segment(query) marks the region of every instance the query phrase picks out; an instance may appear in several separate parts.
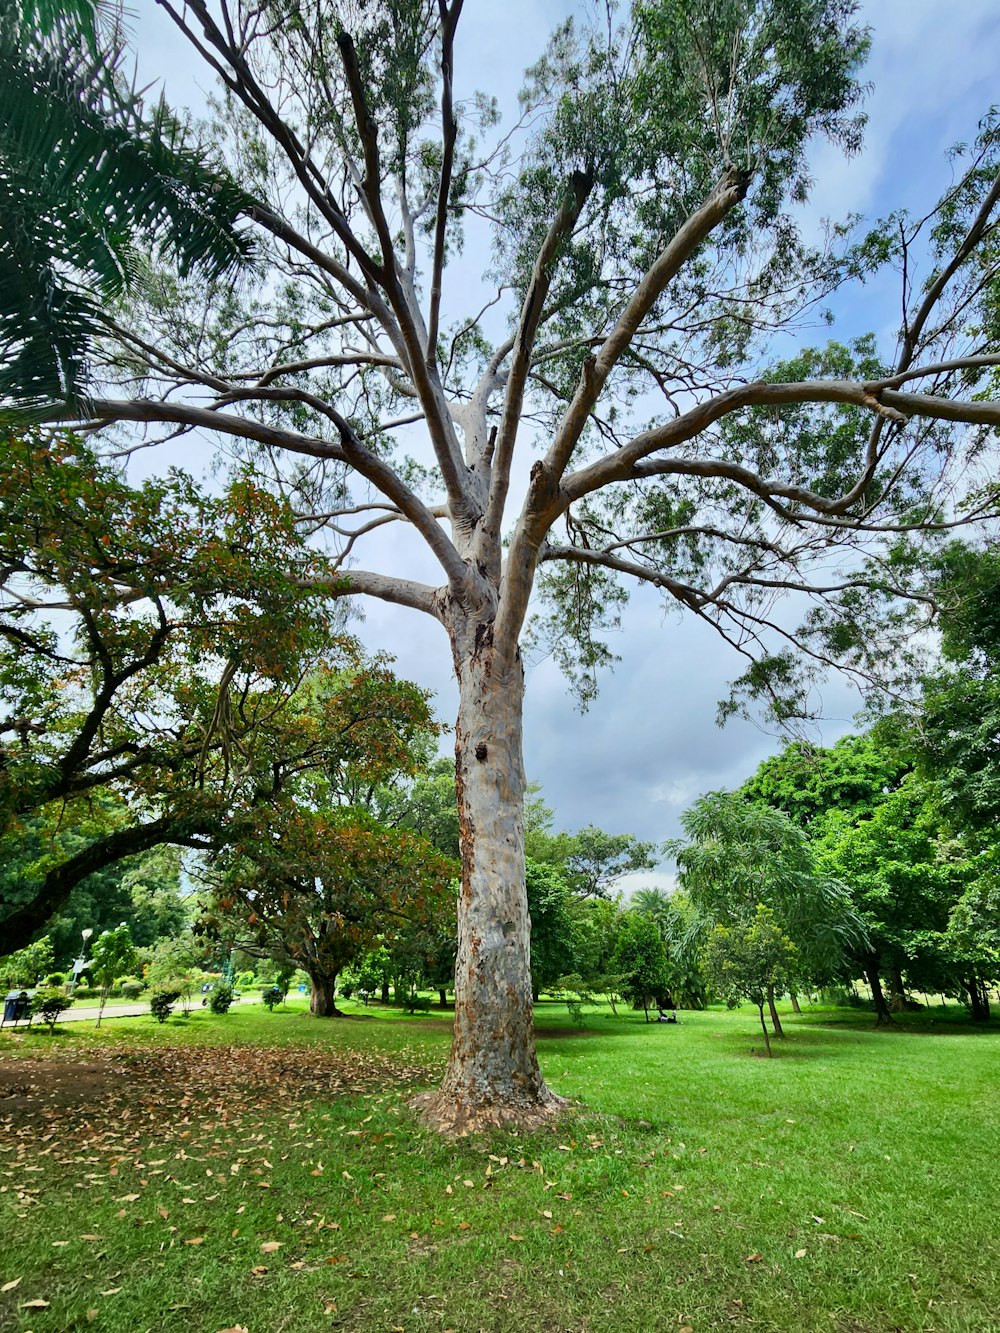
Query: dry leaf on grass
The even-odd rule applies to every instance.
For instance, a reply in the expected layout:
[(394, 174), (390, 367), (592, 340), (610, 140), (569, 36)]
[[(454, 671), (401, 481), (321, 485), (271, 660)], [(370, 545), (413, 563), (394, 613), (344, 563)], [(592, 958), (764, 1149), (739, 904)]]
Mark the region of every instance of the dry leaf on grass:
[(0, 1286), (0, 1292), (4, 1293), (13, 1290), (19, 1285), (23, 1278), (19, 1278), (11, 1280), (6, 1283), (2, 1286)]
[(261, 1244), (260, 1248), (262, 1253), (273, 1253), (283, 1247), (284, 1243), (276, 1241), (269, 1241)]
[(750, 1263), (754, 1263), (761, 1262), (763, 1257), (759, 1251), (746, 1256), (745, 1262)]

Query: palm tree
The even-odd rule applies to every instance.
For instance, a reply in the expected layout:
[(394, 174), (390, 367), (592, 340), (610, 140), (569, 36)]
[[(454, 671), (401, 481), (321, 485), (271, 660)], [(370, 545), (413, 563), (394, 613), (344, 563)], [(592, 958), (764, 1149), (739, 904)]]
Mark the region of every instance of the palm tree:
[(106, 325), (106, 309), (140, 282), (146, 255), (170, 257), (182, 276), (196, 272), (211, 281), (234, 274), (252, 260), (252, 242), (237, 223), (254, 202), (160, 99), (150, 111), (125, 75), (117, 25), (97, 0), (0, 0), (0, 411), (13, 405), (43, 413), (47, 404), (77, 400), (86, 390), (91, 347)]

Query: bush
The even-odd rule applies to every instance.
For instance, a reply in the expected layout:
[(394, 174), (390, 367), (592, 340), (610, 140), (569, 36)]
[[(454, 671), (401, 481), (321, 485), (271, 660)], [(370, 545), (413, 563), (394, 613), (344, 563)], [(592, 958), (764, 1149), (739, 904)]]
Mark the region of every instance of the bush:
[(83, 985), (78, 984), (74, 989), (74, 999), (91, 999), (99, 997), (99, 989), (91, 987), (85, 984)]
[(150, 998), (150, 1008), (152, 1016), (161, 1024), (169, 1017), (175, 1004), (181, 995), (181, 991), (173, 989), (162, 989), (154, 992)]
[(250, 970), (246, 970), (239, 973), (236, 979), (237, 985), (242, 988), (247, 988), (251, 987), (256, 983), (257, 979), (256, 973)]
[(39, 1016), (48, 1024), (50, 1033), (54, 1030), (55, 1023), (63, 1012), (73, 1005), (74, 1000), (62, 990), (53, 988), (37, 991), (33, 999), (31, 1010), (32, 1016)]
[(280, 987), (276, 985), (272, 985), (262, 989), (261, 994), (262, 1003), (272, 1012), (275, 1007), (282, 1002), (284, 996)]
[(227, 1013), (233, 1001), (234, 995), (232, 986), (225, 983), (219, 983), (211, 992), (209, 998), (209, 1006), (213, 1014), (223, 1014)]
[(129, 999), (135, 999), (139, 997), (146, 988), (145, 983), (137, 979), (123, 979), (119, 987), (122, 997)]
[(55, 971), (46, 976), (43, 980), (42, 985), (47, 988), (56, 988), (66, 986), (68, 977), (66, 973)]

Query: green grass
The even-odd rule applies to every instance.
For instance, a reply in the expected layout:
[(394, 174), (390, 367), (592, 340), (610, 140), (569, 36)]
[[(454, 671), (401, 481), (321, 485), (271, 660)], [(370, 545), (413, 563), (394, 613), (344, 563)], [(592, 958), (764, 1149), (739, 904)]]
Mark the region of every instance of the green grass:
[(14, 1119), (0, 1141), (0, 1283), (22, 1279), (0, 1299), (0, 1328), (35, 1333), (89, 1328), (105, 1333), (212, 1333), (237, 1327), (256, 1333), (568, 1330), (590, 1333), (720, 1329), (850, 1333), (1000, 1331), (1000, 1229), (996, 1224), (1000, 1118), (996, 1076), (1000, 1025), (977, 1031), (952, 1009), (917, 1015), (895, 1032), (875, 1032), (864, 1012), (811, 1009), (799, 1019), (784, 1014), (789, 1034), (772, 1061), (761, 1059), (755, 1012), (683, 1014), (677, 1027), (599, 1013), (579, 1032), (559, 1004), (539, 1006), (540, 1056), (550, 1085), (582, 1105), (551, 1133), (449, 1142), (418, 1128), (406, 1104), (416, 1086), (439, 1076), (448, 1049), (449, 1019), (353, 1006), (346, 1020), (316, 1020), (299, 1009), (236, 1008), (224, 1019), (202, 1011), (159, 1027), (147, 1019), (120, 1019), (96, 1035), (89, 1024), (2, 1038), (0, 1058), (111, 1059), (123, 1086), (88, 1107), (48, 1107)]

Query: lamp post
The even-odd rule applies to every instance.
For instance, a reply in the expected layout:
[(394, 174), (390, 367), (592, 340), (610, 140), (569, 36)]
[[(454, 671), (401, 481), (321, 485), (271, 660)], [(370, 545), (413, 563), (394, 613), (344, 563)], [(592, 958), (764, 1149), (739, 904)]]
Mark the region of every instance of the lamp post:
[(69, 988), (70, 996), (73, 993), (79, 976), (86, 966), (86, 954), (88, 941), (94, 933), (92, 928), (85, 928), (81, 932), (83, 942), (80, 956), (74, 960), (73, 967), (73, 976)]

